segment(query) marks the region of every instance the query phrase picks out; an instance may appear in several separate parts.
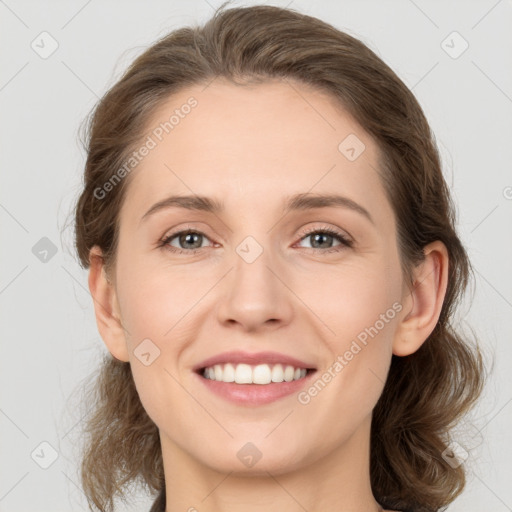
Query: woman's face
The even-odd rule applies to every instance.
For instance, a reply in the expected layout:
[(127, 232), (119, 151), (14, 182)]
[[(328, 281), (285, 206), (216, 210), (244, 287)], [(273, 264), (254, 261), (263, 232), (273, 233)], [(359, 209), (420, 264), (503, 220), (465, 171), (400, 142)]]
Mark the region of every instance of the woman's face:
[[(382, 391), (390, 363), (398, 322), (406, 312), (402, 304), (406, 296), (397, 250), (395, 218), (378, 176), (377, 146), (367, 133), (326, 95), (296, 82), (278, 80), (256, 85), (238, 86), (217, 80), (208, 86), (192, 86), (168, 99), (151, 119), (138, 158), (120, 215), (120, 231), (115, 278), (115, 295), (126, 337), (115, 357), (130, 361), (137, 389), (145, 409), (159, 428), (164, 452), (184, 454), (215, 470), (254, 472), (291, 470), (350, 449), (351, 443), (368, 441), (371, 413)], [(207, 380), (200, 371), (217, 355), (219, 366)], [(176, 201), (151, 208), (172, 196), (191, 196), (182, 206)], [(264, 384), (241, 383), (251, 378), (280, 381)], [(201, 208), (200, 196), (220, 209)], [(320, 202), (322, 196), (339, 196), (346, 199)], [(215, 379), (238, 380), (227, 383)]]

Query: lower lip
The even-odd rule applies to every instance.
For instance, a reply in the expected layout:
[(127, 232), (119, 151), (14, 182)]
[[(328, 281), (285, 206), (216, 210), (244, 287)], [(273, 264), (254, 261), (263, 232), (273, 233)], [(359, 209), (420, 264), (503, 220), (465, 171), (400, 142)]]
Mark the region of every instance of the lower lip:
[(316, 371), (311, 371), (303, 378), (289, 382), (271, 383), (263, 385), (257, 384), (248, 384), (226, 383), (205, 378), (196, 372), (197, 376), (210, 391), (238, 405), (261, 405), (270, 403), (298, 392), (307, 384)]

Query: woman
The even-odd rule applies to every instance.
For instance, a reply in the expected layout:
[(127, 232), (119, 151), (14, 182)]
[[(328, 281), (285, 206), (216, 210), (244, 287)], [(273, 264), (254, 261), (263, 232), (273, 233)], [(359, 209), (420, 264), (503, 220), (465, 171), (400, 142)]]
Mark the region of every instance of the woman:
[(453, 501), (465, 488), (464, 448), (449, 437), (451, 427), (470, 409), (482, 390), (482, 356), (450, 324), (455, 306), (467, 284), (472, 266), (455, 231), (454, 207), (442, 173), (433, 134), (416, 99), (393, 71), (363, 43), (319, 20), (288, 9), (267, 6), (227, 9), (222, 6), (205, 26), (175, 30), (144, 52), (97, 105), (89, 124), (85, 184), (76, 206), (76, 246), (82, 266), (88, 269), (98, 328), (109, 352), (90, 395), (93, 411), (87, 422), (81, 480), (90, 504), (100, 510), (113, 510), (113, 499), (135, 480), (159, 493), (151, 511), (233, 511), (436, 511)]

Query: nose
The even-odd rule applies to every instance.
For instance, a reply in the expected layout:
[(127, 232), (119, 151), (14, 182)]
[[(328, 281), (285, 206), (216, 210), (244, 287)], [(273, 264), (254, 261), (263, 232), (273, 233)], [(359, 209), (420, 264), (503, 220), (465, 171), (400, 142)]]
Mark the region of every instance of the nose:
[[(243, 331), (256, 331), (262, 329), (276, 329), (288, 324), (291, 320), (293, 314), (292, 293), (286, 285), (287, 279), (285, 266), (278, 261), (277, 256), (272, 254), (270, 249), (260, 247), (264, 250), (254, 260), (246, 255), (255, 250), (261, 251), (253, 242), (247, 245), (241, 244), (233, 259), (233, 268), (226, 277), (220, 298), (220, 304), (217, 310), (219, 322), (228, 327), (236, 326)], [(249, 251), (243, 252), (248, 247)]]

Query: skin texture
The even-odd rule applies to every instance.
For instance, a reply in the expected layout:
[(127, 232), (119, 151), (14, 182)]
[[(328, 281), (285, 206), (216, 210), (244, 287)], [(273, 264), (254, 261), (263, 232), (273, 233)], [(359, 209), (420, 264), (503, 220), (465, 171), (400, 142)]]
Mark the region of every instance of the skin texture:
[[(371, 491), (369, 473), (369, 448), (371, 413), (382, 391), (393, 353), (402, 357), (416, 351), (435, 327), (446, 291), (448, 258), (445, 246), (436, 241), (425, 248), (426, 261), (416, 268), (413, 292), (407, 288), (400, 269), (394, 215), (378, 177), (378, 149), (371, 137), (330, 97), (301, 83), (277, 80), (242, 86), (216, 80), (208, 86), (192, 86), (167, 99), (148, 124), (148, 134), (193, 95), (199, 103), (135, 168), (120, 217), (120, 234), (115, 274), (107, 281), (98, 247), (91, 249), (89, 284), (94, 300), (98, 329), (112, 356), (130, 363), (141, 402), (160, 430), (167, 490), (167, 511), (243, 511), (296, 512), (304, 510), (380, 511)], [(266, 405), (252, 407), (236, 405), (211, 393), (191, 370), (194, 366), (209, 357), (228, 350), (277, 351), (313, 363), (320, 375), (348, 350), (357, 335), (374, 324), (396, 302), (402, 308), (308, 404), (300, 404), (295, 394)], [(370, 211), (374, 224), (357, 212), (338, 206), (283, 214), (284, 199), (295, 193), (335, 193), (348, 197)], [(173, 208), (159, 211), (141, 222), (141, 217), (155, 203), (173, 194), (207, 195), (225, 203), (225, 211), (217, 214)], [(190, 252), (176, 255), (157, 244), (168, 235), (188, 227), (205, 234), (196, 244), (176, 237), (168, 245)], [(314, 246), (314, 236), (303, 233), (306, 228), (334, 228), (355, 242), (348, 248), (334, 238)], [(365, 143), (365, 150), (355, 161), (349, 161), (337, 146), (351, 133)], [(254, 238), (264, 251), (253, 263), (247, 263), (235, 250), (248, 235)], [(147, 337), (160, 349), (160, 356), (147, 367), (134, 354), (135, 348)], [(236, 453), (249, 441), (262, 453), (261, 459), (250, 468), (241, 463)], [(203, 248), (193, 255), (190, 246)]]

